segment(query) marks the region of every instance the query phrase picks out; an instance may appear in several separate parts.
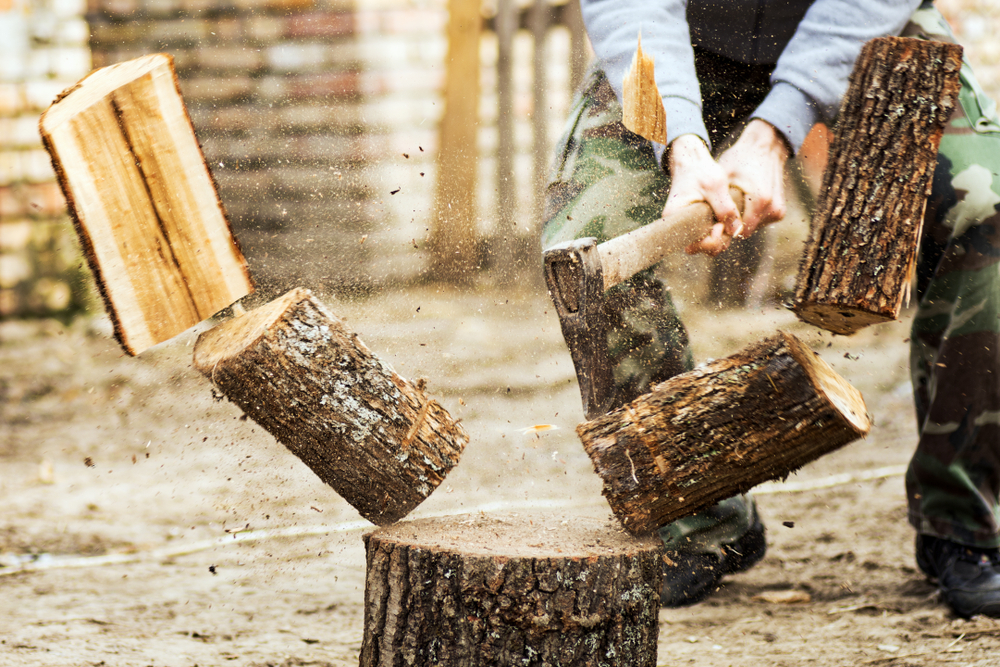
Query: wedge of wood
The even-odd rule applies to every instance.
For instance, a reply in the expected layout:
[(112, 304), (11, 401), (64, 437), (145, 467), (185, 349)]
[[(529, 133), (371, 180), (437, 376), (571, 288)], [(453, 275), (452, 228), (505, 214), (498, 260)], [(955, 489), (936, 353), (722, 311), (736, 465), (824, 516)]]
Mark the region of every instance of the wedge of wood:
[(927, 200), (930, 193), (941, 135), (958, 102), (962, 48), (957, 45), (911, 38), (885, 37), (867, 42), (856, 62), (834, 131), (821, 192), (798, 275), (793, 308), (800, 319), (839, 334), (851, 334), (868, 325), (896, 319), (910, 291)]
[(627, 129), (649, 140), (663, 144), (667, 144), (666, 123), (666, 114), (662, 99), (655, 82), (654, 67), (654, 59), (641, 50), (641, 32), (638, 37), (637, 48), (623, 82), (623, 123)]
[(439, 403), (425, 394), (423, 381), (412, 383), (399, 376), (307, 290), (299, 288), (199, 335), (194, 350), (194, 365), (214, 386), (292, 452), (366, 518), (379, 526), (397, 521), (427, 498), (457, 463), (469, 439), (464, 430)]
[(669, 379), (627, 405), (578, 426), (577, 432), (604, 485), (603, 492), (615, 514), (628, 531), (641, 535), (728, 497), (747, 491), (761, 482), (783, 478), (803, 465), (866, 435), (872, 426), (862, 396), (813, 351), (791, 334), (781, 332), (728, 357)]
[(243, 254), (235, 239), (181, 97), (170, 55), (157, 54), (99, 69), (63, 93), (40, 118), (40, 133), (52, 161), (86, 256), (121, 346), (129, 354), (137, 354), (186, 330), (254, 290)]

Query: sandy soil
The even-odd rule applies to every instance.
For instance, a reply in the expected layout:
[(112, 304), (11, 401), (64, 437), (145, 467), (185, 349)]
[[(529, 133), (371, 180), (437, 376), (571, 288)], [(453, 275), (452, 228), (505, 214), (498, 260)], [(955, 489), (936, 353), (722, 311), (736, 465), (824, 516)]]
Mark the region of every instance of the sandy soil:
[[(123, 356), (100, 317), (65, 327), (48, 321), (0, 323), (0, 665), (283, 665), (355, 665), (362, 638), (364, 563), (361, 535), (370, 526), (291, 454), (226, 401), (214, 400), (209, 385), (190, 367), (194, 331), (135, 358)], [(693, 608), (661, 611), (658, 665), (1000, 665), (1000, 623), (985, 618), (963, 621), (951, 615), (915, 567), (900, 473), (912, 450), (914, 426), (907, 374), (907, 324), (890, 323), (847, 339), (821, 334), (774, 305), (749, 313), (713, 313), (687, 301), (684, 308), (699, 360), (725, 355), (780, 328), (796, 332), (863, 392), (877, 425), (870, 437), (809, 465), (783, 485), (769, 486), (758, 496), (771, 547), (759, 567), (730, 579), (714, 597)], [(426, 377), (431, 392), (466, 425), (472, 438), (461, 463), (412, 517), (533, 507), (607, 515), (600, 484), (572, 430), (582, 415), (575, 379), (544, 291), (533, 285), (511, 293), (485, 288), (458, 293), (427, 287), (351, 300), (324, 299), (372, 349), (408, 378)], [(806, 593), (810, 601), (788, 604), (763, 601), (762, 594), (784, 591)], [(541, 422), (560, 426), (540, 437), (521, 430)]]

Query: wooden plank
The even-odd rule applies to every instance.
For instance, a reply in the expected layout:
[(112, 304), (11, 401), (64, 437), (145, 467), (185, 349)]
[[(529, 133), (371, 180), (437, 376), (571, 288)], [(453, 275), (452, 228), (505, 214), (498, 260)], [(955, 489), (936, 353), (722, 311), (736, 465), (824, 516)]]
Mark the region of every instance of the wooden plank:
[(43, 140), (50, 154), (82, 244), (122, 348), (134, 355), (195, 325), (254, 290), (244, 258), (234, 238), (178, 90), (170, 55), (158, 54), (97, 70), (63, 94), (43, 115), (39, 125)]

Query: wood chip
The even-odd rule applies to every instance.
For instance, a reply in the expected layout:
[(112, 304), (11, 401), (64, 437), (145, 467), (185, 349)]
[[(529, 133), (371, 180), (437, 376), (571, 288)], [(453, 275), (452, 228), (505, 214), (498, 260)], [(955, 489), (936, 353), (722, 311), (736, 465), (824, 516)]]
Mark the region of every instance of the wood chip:
[(793, 590), (785, 590), (783, 591), (766, 591), (760, 594), (753, 596), (752, 600), (776, 604), (789, 604), (806, 603), (811, 602), (811, 596), (807, 593), (803, 591)]

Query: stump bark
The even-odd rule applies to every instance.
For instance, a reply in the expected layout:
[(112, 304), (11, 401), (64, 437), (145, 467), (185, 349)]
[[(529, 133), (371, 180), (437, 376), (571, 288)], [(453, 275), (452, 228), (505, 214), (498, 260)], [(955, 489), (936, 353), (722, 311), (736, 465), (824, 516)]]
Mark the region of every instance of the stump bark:
[(628, 535), (611, 519), (555, 514), (523, 513), (461, 516), (400, 523), (365, 535), (367, 560), (362, 667), (416, 666), (429, 665), (463, 667), (615, 665), (653, 667), (656, 663), (659, 593), (662, 580), (661, 541), (656, 537), (636, 538)]
[(793, 309), (801, 320), (840, 334), (850, 334), (870, 324), (896, 319), (903, 303), (908, 298), (926, 203), (931, 187), (941, 135), (956, 106), (962, 50), (958, 45), (907, 38), (888, 37), (875, 39), (865, 45), (855, 65), (836, 125), (817, 209), (798, 274)]
[(577, 427), (577, 432), (604, 485), (603, 493), (625, 528), (636, 534), (645, 533), (768, 480), (782, 478), (807, 463), (868, 433), (871, 425), (861, 394), (800, 341), (790, 334), (780, 333), (728, 357), (667, 380), (633, 402)]
[(201, 334), (195, 345), (194, 366), (211, 380), (214, 386), (284, 445), (371, 522), (381, 525), (400, 519), (430, 495), (459, 460), (469, 436), (441, 405), (424, 393), (422, 380), (413, 384), (402, 378), (368, 348), (305, 289), (295, 289), (274, 301)]

